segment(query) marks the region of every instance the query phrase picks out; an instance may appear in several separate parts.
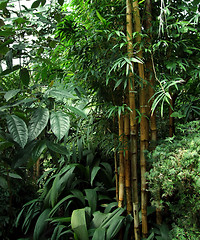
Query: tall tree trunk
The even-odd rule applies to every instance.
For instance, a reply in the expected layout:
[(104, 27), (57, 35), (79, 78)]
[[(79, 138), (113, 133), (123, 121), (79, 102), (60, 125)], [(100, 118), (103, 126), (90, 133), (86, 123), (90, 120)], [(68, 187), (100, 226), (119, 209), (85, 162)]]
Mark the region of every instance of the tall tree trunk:
[(124, 141), (123, 142), (124, 135), (123, 120), (123, 116), (122, 113), (119, 117), (118, 115), (119, 132), (120, 149), (119, 150), (119, 194), (118, 207), (123, 207), (124, 195), (124, 153), (123, 155)]
[[(131, 113), (130, 111), (130, 150), (131, 168), (131, 172), (132, 182), (131, 180), (132, 188), (133, 207), (134, 227), (134, 231), (135, 239), (138, 240), (140, 239), (139, 224), (139, 209), (138, 204), (139, 206), (138, 193), (138, 189), (137, 168), (137, 122), (136, 117), (135, 102), (136, 102), (135, 98), (135, 94), (134, 77), (132, 71), (130, 71), (129, 76), (129, 105), (132, 111)], [(131, 1), (127, 0), (127, 12), (126, 16), (127, 28), (127, 39), (128, 43), (127, 50), (129, 58), (133, 57), (133, 45), (132, 34), (133, 30), (132, 19), (132, 8)]]
[[(138, 66), (139, 76), (141, 80), (140, 97), (140, 111), (141, 115), (140, 126), (140, 155), (141, 177), (141, 200), (142, 222), (142, 234), (144, 238), (146, 238), (148, 234), (147, 213), (147, 192), (146, 175), (145, 177), (146, 171), (146, 161), (144, 151), (149, 148), (148, 147), (149, 132), (148, 121), (146, 117), (147, 113), (148, 101), (146, 98), (147, 93), (147, 89), (145, 79), (144, 69), (144, 65), (139, 63)], [(133, 14), (135, 26), (135, 32), (141, 33), (141, 26), (139, 9), (137, 0), (133, 0)], [(141, 60), (143, 57), (142, 50), (140, 49), (141, 37), (139, 33), (136, 38), (136, 40), (139, 46), (139, 47), (137, 55)]]

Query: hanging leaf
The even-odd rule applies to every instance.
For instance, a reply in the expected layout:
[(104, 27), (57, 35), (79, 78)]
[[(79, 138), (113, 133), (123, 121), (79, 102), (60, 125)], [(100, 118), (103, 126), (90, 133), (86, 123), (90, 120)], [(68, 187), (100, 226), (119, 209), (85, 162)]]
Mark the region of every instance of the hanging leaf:
[(21, 82), (22, 80), (23, 85), (28, 86), (28, 85), (30, 81), (30, 77), (29, 72), (27, 68), (21, 68), (19, 74)]
[(23, 149), (26, 144), (28, 139), (28, 130), (25, 122), (20, 118), (14, 115), (11, 115), (7, 117), (7, 121), (8, 129), (10, 133), (12, 136), (13, 140), (19, 144)]
[(40, 1), (38, 0), (34, 2), (33, 3), (31, 6), (31, 8), (35, 8), (39, 7), (40, 3)]
[(17, 95), (18, 92), (19, 94), (20, 90), (21, 89), (15, 89), (11, 90), (5, 93), (4, 97), (6, 100), (7, 101), (8, 101), (13, 98), (13, 97)]
[(48, 122), (49, 116), (49, 110), (45, 108), (38, 108), (34, 113), (29, 123), (28, 130), (29, 130), (29, 134), (28, 138), (30, 142), (31, 141), (38, 137), (39, 135), (43, 130), (46, 126)]
[(50, 122), (51, 128), (56, 137), (60, 140), (64, 137), (69, 130), (70, 125), (70, 121), (68, 115), (64, 113), (59, 111), (55, 112), (52, 112), (50, 118)]
[(39, 141), (34, 148), (32, 152), (32, 157), (33, 163), (39, 159), (41, 155), (47, 147), (46, 144), (46, 142), (44, 141)]

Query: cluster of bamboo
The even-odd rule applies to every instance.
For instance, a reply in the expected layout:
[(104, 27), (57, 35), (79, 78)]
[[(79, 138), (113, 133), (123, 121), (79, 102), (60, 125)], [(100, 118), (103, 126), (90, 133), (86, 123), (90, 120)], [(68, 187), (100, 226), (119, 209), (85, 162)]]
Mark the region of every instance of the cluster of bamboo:
[[(156, 141), (156, 124), (155, 113), (150, 115), (150, 122), (148, 118), (151, 101), (149, 104), (149, 99), (151, 99), (154, 93), (153, 87), (154, 81), (151, 73), (152, 69), (152, 62), (150, 57), (144, 64), (138, 63), (137, 69), (135, 68), (141, 80), (139, 98), (139, 102), (141, 118), (140, 121), (140, 129), (138, 129), (138, 123), (136, 117), (136, 93), (133, 73), (130, 70), (129, 79), (129, 85), (125, 95), (125, 102), (132, 111), (128, 113), (121, 114), (118, 119), (119, 129), (119, 137), (122, 147), (119, 152), (119, 177), (117, 178), (116, 185), (117, 188), (116, 195), (118, 202), (118, 207), (122, 207), (126, 205), (128, 215), (129, 214), (133, 214), (134, 220), (134, 234), (136, 240), (140, 239), (139, 220), (139, 200), (137, 164), (137, 152), (140, 152), (141, 191), (142, 232), (144, 238), (148, 236), (147, 217), (147, 187), (145, 174), (146, 172), (146, 163), (144, 151), (148, 148), (149, 141)], [(138, 58), (143, 59), (143, 53), (140, 47), (141, 39), (141, 25), (139, 9), (137, 0), (127, 0), (126, 15), (127, 37), (128, 45), (127, 49), (130, 60), (134, 56), (133, 41), (133, 31), (137, 33), (136, 40), (138, 48), (136, 53)], [(145, 26), (149, 36), (147, 40), (150, 44), (151, 38), (151, 0), (146, 0), (146, 22)], [(161, 222), (160, 215), (160, 209), (157, 209), (157, 222)], [(137, 142), (138, 135), (140, 135), (140, 151), (138, 151)]]

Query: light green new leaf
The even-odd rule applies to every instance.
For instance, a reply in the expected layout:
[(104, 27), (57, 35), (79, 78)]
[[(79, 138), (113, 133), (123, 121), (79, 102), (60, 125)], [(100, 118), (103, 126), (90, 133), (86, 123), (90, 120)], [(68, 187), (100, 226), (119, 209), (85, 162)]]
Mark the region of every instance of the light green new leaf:
[(28, 130), (25, 122), (20, 118), (14, 115), (11, 115), (7, 117), (7, 121), (8, 129), (14, 141), (18, 143), (23, 149), (26, 144), (28, 139)]
[(87, 228), (86, 221), (85, 213), (85, 209), (76, 209), (78, 210), (74, 210), (72, 214), (71, 221), (71, 225), (73, 230), (77, 236), (79, 240), (89, 240)]
[(46, 220), (48, 219), (48, 214), (49, 216), (50, 209), (45, 209), (41, 214), (37, 220), (35, 227), (33, 236), (33, 240), (39, 240), (42, 238), (40, 238), (48, 223)]
[(28, 129), (29, 133), (29, 134), (28, 138), (30, 142), (31, 141), (38, 137), (39, 135), (43, 130), (46, 126), (48, 122), (49, 116), (49, 110), (45, 108), (38, 108), (34, 113), (29, 123)]
[(69, 118), (66, 113), (65, 113), (58, 111), (56, 112), (52, 112), (50, 118), (50, 122), (51, 128), (53, 132), (58, 139), (59, 140), (61, 140), (69, 130), (70, 125), (70, 121)]
[(21, 89), (15, 89), (11, 90), (5, 93), (4, 97), (6, 100), (7, 101), (8, 101), (13, 98), (13, 97), (17, 95), (18, 92), (19, 94), (20, 90)]

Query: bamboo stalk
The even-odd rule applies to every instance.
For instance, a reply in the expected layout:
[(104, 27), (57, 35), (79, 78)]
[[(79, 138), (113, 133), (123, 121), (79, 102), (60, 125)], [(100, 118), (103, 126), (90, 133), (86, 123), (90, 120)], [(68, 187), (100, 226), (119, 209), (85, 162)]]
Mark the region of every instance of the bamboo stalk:
[[(132, 204), (131, 187), (131, 177), (130, 166), (129, 149), (129, 138), (130, 132), (129, 119), (129, 115), (127, 112), (124, 117), (124, 143), (125, 155), (124, 159), (125, 167), (124, 165), (125, 171), (125, 182), (126, 200), (127, 214), (131, 214), (132, 212)], [(128, 101), (128, 99), (126, 99), (126, 104)]]
[[(129, 76), (129, 86), (128, 84), (129, 92), (129, 105), (132, 111), (130, 113), (130, 149), (131, 171), (131, 180), (133, 208), (134, 226), (134, 232), (135, 240), (140, 240), (139, 221), (139, 210), (138, 189), (137, 168), (137, 124), (135, 107), (136, 105), (135, 94), (134, 77), (132, 71), (130, 71)], [(126, 14), (127, 26), (127, 42), (128, 40), (127, 51), (130, 59), (133, 55), (133, 44), (132, 35), (133, 31), (132, 18), (132, 8), (131, 1), (127, 0), (127, 10)], [(132, 67), (134, 67), (133, 63), (132, 62)]]
[(118, 115), (119, 134), (119, 140), (120, 144), (119, 155), (119, 187), (119, 196), (118, 207), (123, 207), (124, 195), (124, 163), (123, 146), (124, 146), (123, 141), (124, 143), (123, 138), (124, 133), (123, 124), (123, 118), (122, 113), (119, 117)]
[[(148, 59), (147, 64), (148, 74), (147, 79), (149, 79), (149, 98), (151, 99), (150, 102), (150, 108), (151, 108), (153, 101), (153, 96), (155, 92), (154, 90), (155, 80), (153, 72), (153, 68), (151, 59), (151, 55)], [(152, 8), (151, 10), (152, 4), (152, 0), (146, 0), (146, 29), (149, 37), (148, 37), (147, 41), (150, 45), (151, 44), (152, 34)], [(155, 111), (151, 114), (150, 112), (150, 119), (151, 141), (151, 150), (154, 150), (156, 146), (157, 136), (156, 116), (156, 111)], [(156, 217), (156, 223), (159, 225), (163, 224), (162, 223), (162, 210), (160, 204), (160, 188), (157, 193), (157, 198)]]
[[(141, 81), (140, 96), (140, 111), (141, 115), (140, 126), (140, 156), (141, 178), (141, 201), (142, 223), (142, 234), (145, 239), (148, 235), (147, 213), (147, 194), (146, 175), (145, 177), (146, 169), (146, 161), (144, 152), (148, 147), (149, 130), (147, 118), (146, 118), (148, 103), (147, 105), (148, 99), (146, 99), (146, 87), (144, 69), (144, 65), (140, 63), (138, 65), (139, 76), (142, 82)], [(141, 35), (140, 37), (141, 30), (140, 15), (139, 11), (138, 2), (139, 1), (135, 0), (133, 2), (133, 14), (135, 26), (135, 31), (139, 34), (136, 36), (136, 40), (139, 45), (141, 42)], [(143, 57), (142, 50), (138, 49), (137, 55), (141, 60)]]
[(117, 159), (117, 154), (115, 150), (114, 154), (114, 158), (115, 170), (115, 175), (116, 189), (116, 200), (118, 203), (119, 199), (119, 183), (118, 174)]

